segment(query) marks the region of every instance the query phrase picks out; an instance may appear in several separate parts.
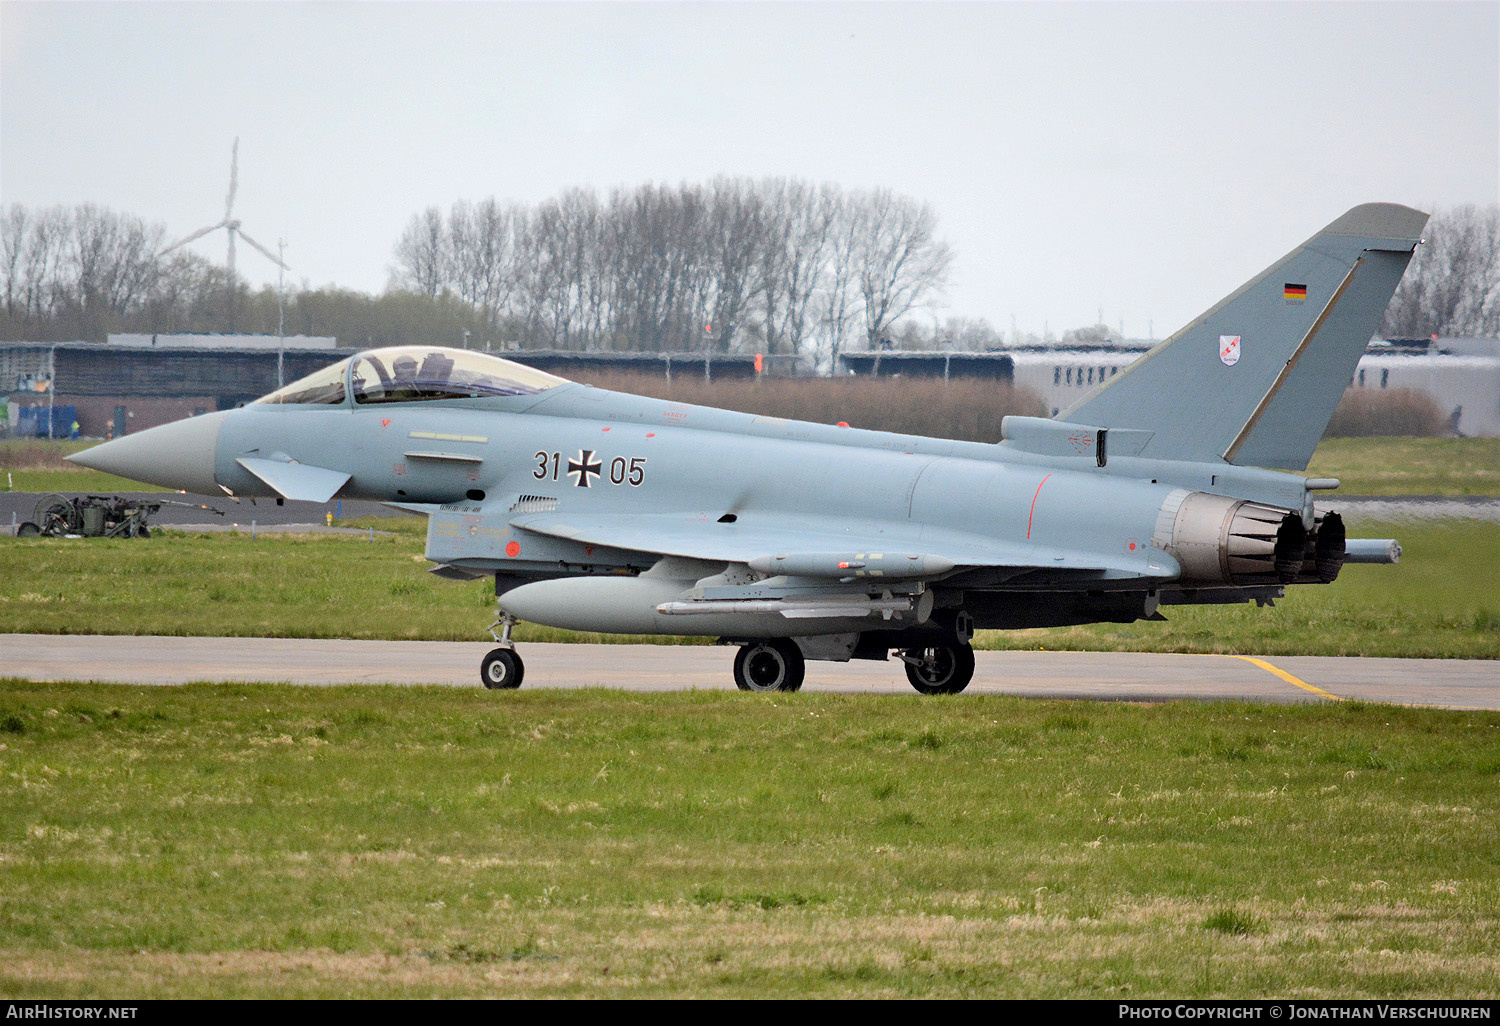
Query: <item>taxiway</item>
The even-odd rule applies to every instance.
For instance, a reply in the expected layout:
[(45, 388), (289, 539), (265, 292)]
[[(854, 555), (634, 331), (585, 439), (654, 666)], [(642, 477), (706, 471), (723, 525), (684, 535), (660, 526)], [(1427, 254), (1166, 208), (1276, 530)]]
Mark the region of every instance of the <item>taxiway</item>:
[[(1352, 700), (1458, 708), (1500, 709), (1500, 661), (1319, 657), (1262, 657), (1135, 653), (1029, 652), (978, 652), (976, 678), (965, 693), (1154, 702), (1177, 700), (1236, 700), (1279, 702)], [(168, 686), (193, 682), (278, 682), (321, 685), (359, 683), (479, 687), (477, 669), (489, 643), (179, 637), (8, 635), (0, 635), (0, 675), (42, 681), (94, 681)], [(526, 662), (525, 689), (601, 686), (637, 691), (696, 689), (731, 690), (732, 648), (704, 646), (524, 644), (519, 648)], [(818, 692), (913, 694), (897, 661), (810, 662), (805, 687)]]

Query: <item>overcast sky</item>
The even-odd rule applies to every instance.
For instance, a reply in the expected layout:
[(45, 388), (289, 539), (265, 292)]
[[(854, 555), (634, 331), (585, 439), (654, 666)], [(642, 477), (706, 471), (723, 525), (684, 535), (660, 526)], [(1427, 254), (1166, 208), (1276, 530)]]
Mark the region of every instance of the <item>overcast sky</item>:
[[(94, 202), (164, 223), (174, 238), (222, 218), (233, 138), (241, 137), (237, 213), (250, 236), (271, 247), (283, 237), (296, 282), (380, 291), (387, 282), (395, 240), (414, 211), (488, 196), (536, 203), (566, 188), (781, 175), (858, 187), (886, 186), (933, 204), (957, 260), (943, 315), (986, 317), (999, 329), (1053, 330), (1104, 320), (1132, 337), (1171, 332), (1353, 204), (1381, 199), (1423, 207), (1500, 203), (1500, 3), (540, 3), (41, 3), (0, 0), (0, 201), (36, 207)], [(273, 265), (241, 246), (238, 269), (253, 282), (275, 281)], [(222, 263), (221, 232), (193, 247)]]

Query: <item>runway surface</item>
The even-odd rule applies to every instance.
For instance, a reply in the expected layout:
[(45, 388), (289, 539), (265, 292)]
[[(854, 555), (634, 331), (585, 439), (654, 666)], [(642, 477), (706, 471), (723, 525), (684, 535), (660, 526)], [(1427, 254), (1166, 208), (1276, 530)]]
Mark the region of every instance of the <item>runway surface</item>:
[[(1470, 709), (1500, 709), (1500, 661), (1049, 652), (978, 652), (976, 677), (966, 693), (1157, 702), (1182, 699), (1278, 702), (1358, 700)], [(38, 635), (0, 635), (0, 675), (42, 681), (93, 681), (170, 686), (195, 681), (238, 682), (431, 684), (478, 687), (478, 665), (492, 645), (484, 643)], [(519, 647), (526, 664), (524, 688), (604, 686), (644, 692), (698, 688), (733, 691), (731, 647), (527, 644)], [(809, 662), (805, 687), (811, 691), (912, 694), (899, 661)]]

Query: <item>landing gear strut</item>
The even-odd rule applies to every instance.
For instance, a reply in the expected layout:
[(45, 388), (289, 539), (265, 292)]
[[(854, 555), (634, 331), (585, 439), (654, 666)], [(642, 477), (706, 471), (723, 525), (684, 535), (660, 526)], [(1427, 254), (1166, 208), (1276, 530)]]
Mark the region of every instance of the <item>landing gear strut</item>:
[[(524, 663), (514, 648), (510, 633), (518, 620), (508, 614), (502, 614), (489, 629), (492, 635), (500, 646), (487, 654), (481, 664), (480, 679), (486, 689), (515, 689), (521, 686), (524, 676)], [(503, 630), (497, 635), (493, 629), (499, 625)]]
[(770, 639), (745, 644), (739, 649), (734, 664), (734, 677), (737, 687), (744, 691), (796, 691), (801, 688), (805, 674), (805, 662), (801, 651), (795, 642), (788, 639)]
[(908, 680), (917, 691), (923, 694), (955, 694), (964, 690), (972, 679), (975, 669), (975, 659), (972, 647), (968, 643), (946, 642), (903, 651), (900, 656), (905, 663)]

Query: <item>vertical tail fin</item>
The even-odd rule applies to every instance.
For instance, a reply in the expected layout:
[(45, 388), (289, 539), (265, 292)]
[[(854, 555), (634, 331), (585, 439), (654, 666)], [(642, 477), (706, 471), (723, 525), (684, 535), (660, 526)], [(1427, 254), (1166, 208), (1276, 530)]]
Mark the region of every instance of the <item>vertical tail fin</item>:
[(1351, 210), (1059, 416), (1058, 420), (1099, 427), (1138, 429), (1152, 433), (1140, 455), (1165, 459), (1209, 461), (1304, 470), (1420, 239), (1428, 214), (1395, 204), (1365, 204)]

